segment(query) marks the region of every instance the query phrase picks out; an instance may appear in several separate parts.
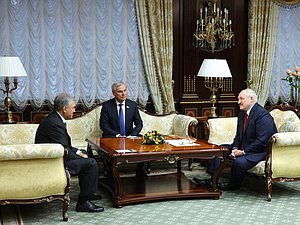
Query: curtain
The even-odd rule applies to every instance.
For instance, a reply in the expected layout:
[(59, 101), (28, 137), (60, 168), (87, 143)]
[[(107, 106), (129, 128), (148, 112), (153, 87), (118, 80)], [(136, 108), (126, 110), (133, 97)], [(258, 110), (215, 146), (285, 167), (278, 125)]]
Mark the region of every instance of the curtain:
[(284, 101), (291, 102), (292, 100), (291, 93), (292, 95), (291, 89), (288, 82), (281, 80), (287, 76), (286, 72), (288, 68), (294, 71), (295, 67), (300, 66), (300, 52), (298, 48), (299, 44), (300, 30), (300, 7), (294, 8), (284, 7), (280, 7), (279, 12), (278, 31), (276, 41), (276, 46), (274, 56), (274, 62), (272, 70), (272, 84), (270, 88), (269, 99), (271, 104), (275, 104), (279, 101)]
[(270, 83), (272, 76), (273, 57), (275, 49), (275, 39), (277, 31), (278, 17), (279, 7), (272, 1), (250, 0), (249, 5), (249, 17), (248, 58), (248, 72), (247, 76), (248, 78), (247, 82), (250, 88), (256, 92), (258, 96), (258, 103), (264, 106), (268, 98), (269, 93)]
[[(142, 105), (146, 105), (149, 93), (145, 76), (138, 36), (134, 0), (21, 0), (0, 0), (0, 56), (19, 56), (29, 77), (22, 77), (18, 79), (19, 83), (18, 88), (12, 92), (12, 99), (16, 109), (23, 110), (29, 100), (34, 108), (40, 109), (45, 102), (52, 103), (56, 95), (62, 92), (67, 92), (75, 97), (76, 101), (80, 101), (84, 107), (91, 107), (96, 100), (105, 101), (112, 97), (111, 86), (113, 82), (123, 81), (127, 84), (128, 98), (137, 101)], [(0, 93), (0, 99), (4, 99), (4, 93)], [(2, 100), (0, 107), (4, 109)], [(4, 83), (0, 82), (1, 88)]]
[(172, 15), (173, 11), (172, 6), (172, 0), (153, 0), (149, 1), (143, 0), (136, 0), (136, 6), (138, 26), (140, 40), (142, 51), (144, 66), (148, 84), (150, 90), (156, 113), (159, 114), (168, 113), (175, 110), (173, 95), (172, 75), (173, 53), (173, 26)]

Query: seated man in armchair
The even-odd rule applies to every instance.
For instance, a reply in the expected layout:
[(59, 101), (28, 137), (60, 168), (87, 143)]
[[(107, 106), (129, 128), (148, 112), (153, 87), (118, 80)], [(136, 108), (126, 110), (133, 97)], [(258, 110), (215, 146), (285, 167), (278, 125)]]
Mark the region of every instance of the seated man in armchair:
[(35, 143), (58, 143), (68, 150), (68, 152), (66, 160), (68, 169), (71, 175), (78, 175), (80, 190), (76, 207), (76, 211), (81, 212), (100, 212), (104, 211), (104, 208), (96, 205), (89, 200), (102, 197), (100, 195), (96, 195), (98, 182), (98, 165), (95, 159), (91, 158), (88, 158), (86, 151), (72, 147), (71, 143), (71, 139), (67, 131), (65, 120), (72, 118), (75, 111), (75, 101), (70, 95), (63, 93), (57, 96), (54, 101), (54, 111), (50, 113), (47, 117), (43, 119), (37, 130), (35, 138)]
[[(231, 178), (229, 183), (220, 183), (219, 186), (222, 190), (234, 190), (239, 189), (245, 176), (247, 171), (266, 158), (268, 143), (269, 138), (277, 131), (273, 118), (266, 109), (265, 109), (257, 103), (257, 95), (252, 89), (245, 89), (240, 92), (238, 98), (238, 104), (241, 111), (239, 112), (238, 117), (237, 131), (233, 142), (230, 146), (226, 146), (229, 150), (229, 157), (232, 158)], [(220, 158), (214, 158), (207, 171), (212, 174), (220, 164)], [(200, 185), (211, 186), (211, 179), (201, 180), (194, 178), (194, 181)]]

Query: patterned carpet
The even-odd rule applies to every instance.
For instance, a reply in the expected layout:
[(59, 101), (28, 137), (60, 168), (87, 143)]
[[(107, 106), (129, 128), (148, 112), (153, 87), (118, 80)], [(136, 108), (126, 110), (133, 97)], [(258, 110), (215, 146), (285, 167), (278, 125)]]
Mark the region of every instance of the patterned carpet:
[[(117, 209), (112, 207), (112, 202), (110, 194), (102, 190), (103, 199), (95, 202), (96, 204), (104, 206), (105, 210), (103, 213), (77, 213), (75, 210), (76, 199), (78, 192), (78, 184), (76, 179), (72, 179), (72, 188), (70, 192), (71, 202), (69, 210), (69, 220), (67, 223), (62, 221), (62, 203), (58, 201), (43, 204), (33, 205), (20, 205), (13, 210), (20, 213), (21, 219), (20, 224), (40, 225), (45, 224), (76, 224), (80, 225), (93, 224), (117, 225), (156, 224), (196, 224), (240, 224), (259, 224), (263, 225), (268, 224), (300, 224), (300, 182), (276, 183), (273, 187), (273, 197), (271, 202), (266, 201), (265, 182), (254, 177), (247, 177), (241, 190), (224, 192), (219, 200), (208, 199), (180, 200), (163, 201), (139, 204), (130, 205)], [(188, 171), (186, 165), (183, 170), (187, 177), (191, 179), (195, 176), (202, 178), (206, 176), (204, 168), (194, 163), (192, 171)], [(221, 179), (227, 179), (229, 171), (225, 171), (224, 175)], [(159, 173), (162, 171), (152, 171), (152, 173)], [(0, 207), (2, 213), (4, 207)], [(3, 224), (13, 224), (4, 222)]]

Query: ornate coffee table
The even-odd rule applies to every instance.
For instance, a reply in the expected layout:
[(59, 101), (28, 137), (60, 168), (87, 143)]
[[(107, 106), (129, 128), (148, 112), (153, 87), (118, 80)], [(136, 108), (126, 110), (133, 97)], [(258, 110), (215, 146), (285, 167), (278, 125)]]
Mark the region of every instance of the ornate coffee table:
[[(113, 199), (114, 207), (121, 207), (127, 204), (135, 203), (158, 200), (192, 198), (210, 198), (219, 199), (222, 192), (218, 189), (217, 182), (220, 174), (226, 165), (226, 157), (227, 149), (216, 145), (213, 145), (203, 141), (195, 141), (200, 145), (190, 146), (185, 146), (175, 147), (167, 143), (159, 145), (141, 145), (142, 139), (118, 138), (98, 138), (94, 140), (87, 140), (89, 149), (96, 150), (104, 166), (104, 171), (105, 177), (100, 179), (100, 183), (112, 193)], [(212, 176), (212, 188), (208, 188), (197, 185), (185, 177), (181, 170), (181, 159), (187, 159), (194, 158), (211, 160), (214, 156), (220, 157), (222, 161), (221, 165)], [(119, 168), (126, 164), (135, 164), (141, 162), (148, 162), (151, 161), (166, 161), (171, 164), (177, 163), (177, 173), (161, 175), (148, 175), (128, 177), (121, 177), (119, 173)], [(178, 139), (178, 137), (171, 137), (167, 136), (166, 139)]]

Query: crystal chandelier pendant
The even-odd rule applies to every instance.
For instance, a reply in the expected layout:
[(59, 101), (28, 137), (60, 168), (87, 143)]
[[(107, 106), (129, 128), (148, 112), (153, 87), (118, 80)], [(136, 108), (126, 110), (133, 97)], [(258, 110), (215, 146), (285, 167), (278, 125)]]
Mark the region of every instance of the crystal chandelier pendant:
[(219, 7), (216, 7), (216, 2), (209, 2), (207, 7), (200, 9), (200, 19), (196, 23), (196, 30), (194, 34), (195, 39), (196, 43), (196, 47), (201, 49), (205, 51), (212, 52), (212, 53), (221, 51), (227, 48), (231, 48), (234, 44), (234, 33), (232, 30), (232, 21), (228, 19), (228, 11), (225, 7), (223, 12)]

